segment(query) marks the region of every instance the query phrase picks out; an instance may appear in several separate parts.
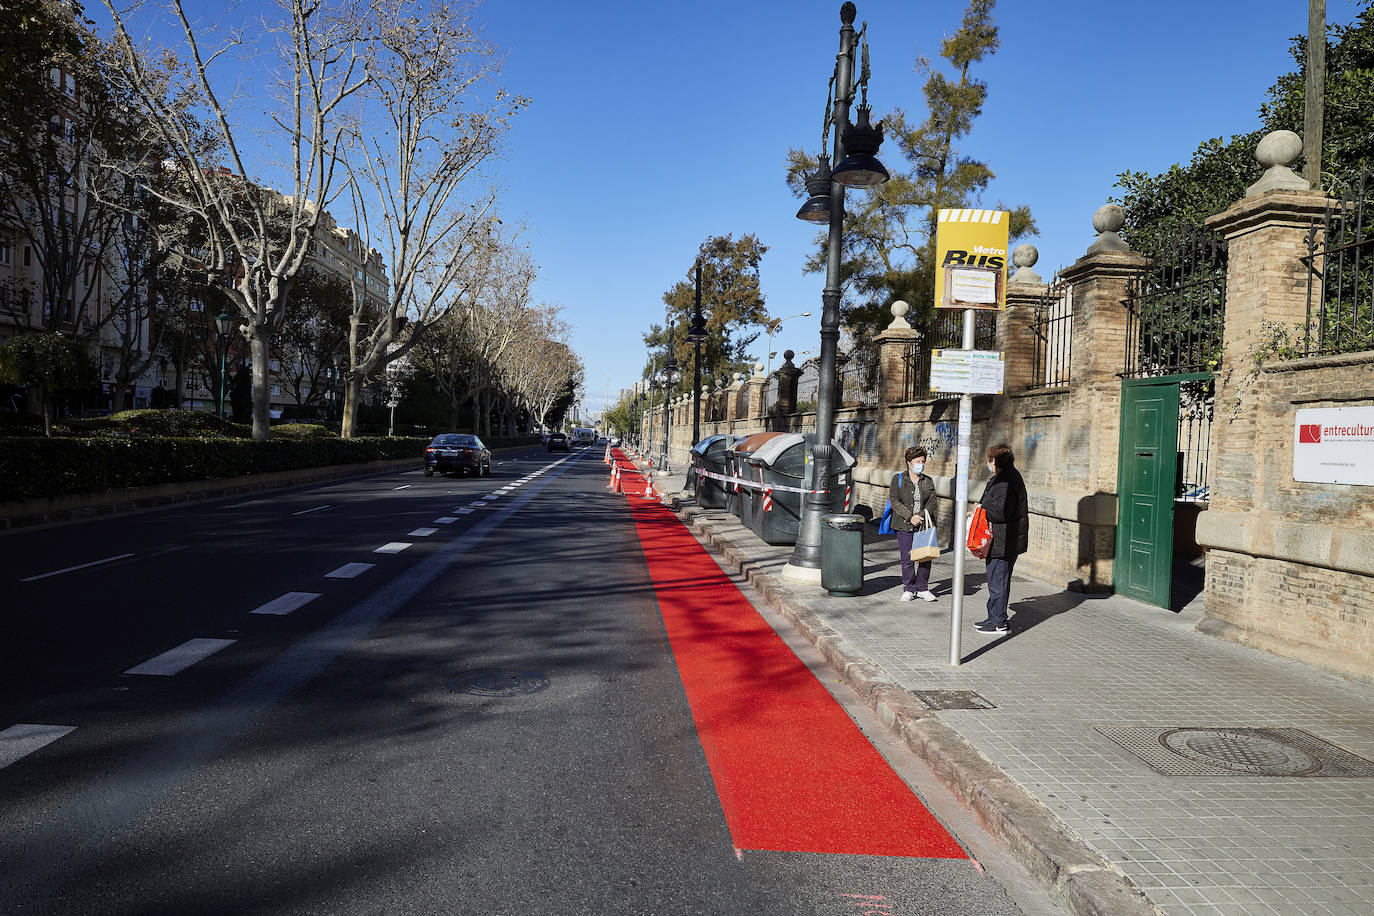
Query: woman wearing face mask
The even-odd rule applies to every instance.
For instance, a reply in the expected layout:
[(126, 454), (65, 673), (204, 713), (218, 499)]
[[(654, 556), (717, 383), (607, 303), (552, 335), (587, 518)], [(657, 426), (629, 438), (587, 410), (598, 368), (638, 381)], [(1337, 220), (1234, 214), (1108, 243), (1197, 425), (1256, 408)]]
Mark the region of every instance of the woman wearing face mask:
[(1005, 633), (1010, 630), (1007, 616), (1010, 580), (1017, 557), (1028, 550), (1028, 496), (1022, 476), (1014, 465), (1014, 456), (1006, 443), (990, 447), (987, 454), (988, 469), (991, 475), (980, 502), (986, 513), (992, 534), (992, 541), (985, 561), (988, 589), (987, 618), (974, 624), (976, 630), (983, 633)]
[(910, 447), (905, 452), (906, 469), (898, 476), (894, 476), (890, 488), (890, 501), (892, 508), (892, 528), (896, 536), (901, 564), (903, 588), (901, 600), (908, 601), (918, 597), (926, 601), (936, 601), (936, 596), (929, 590), (930, 560), (915, 564), (910, 557), (914, 532), (925, 526), (925, 519), (934, 497), (933, 480), (923, 472), (928, 452), (922, 447)]

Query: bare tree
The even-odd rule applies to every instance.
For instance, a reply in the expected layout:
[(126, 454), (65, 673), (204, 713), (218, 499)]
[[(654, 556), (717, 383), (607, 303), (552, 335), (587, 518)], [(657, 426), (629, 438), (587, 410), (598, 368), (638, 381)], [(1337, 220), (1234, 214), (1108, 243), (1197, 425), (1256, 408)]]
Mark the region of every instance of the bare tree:
[(351, 320), (343, 436), (352, 436), (362, 382), (383, 372), (387, 361), (405, 356), (456, 305), (472, 302), (472, 281), (482, 273), (471, 264), (490, 255), (499, 232), (492, 191), (476, 196), (467, 192), (483, 162), (495, 152), (510, 120), (528, 102), (492, 85), (500, 66), (495, 46), (481, 39), (471, 22), (472, 5), (441, 0), (418, 4), (406, 0), (376, 0), (369, 21), (367, 69), (372, 82), (359, 97), (358, 126), (345, 153), (357, 229), (363, 236), (362, 257), (374, 246), (381, 250), (393, 276), (382, 307), (372, 306), (364, 278), (355, 269), (354, 312)]
[[(228, 278), (222, 291), (239, 315), (252, 359), (254, 439), (269, 437), (270, 358), (273, 336), (284, 316), (292, 282), (305, 265), (316, 226), (335, 192), (335, 174), (343, 131), (341, 106), (369, 81), (361, 57), (361, 33), (367, 18), (353, 0), (278, 0), (278, 15), (262, 23), (263, 30), (277, 39), (262, 68), (275, 81), (280, 101), (267, 126), (264, 146), (290, 152), (277, 168), (285, 194), (264, 191), (250, 176), (239, 134), (252, 129), (235, 121), (234, 96), (223, 97), (214, 64), (224, 55), (245, 50), (243, 34), (203, 35), (188, 16), (182, 0), (170, 0), (169, 9), (183, 37), (184, 66), (166, 52), (155, 70), (127, 31), (130, 13), (102, 0), (114, 21), (115, 35), (132, 92), (168, 149), (178, 181), (160, 197), (202, 225), (206, 244), (193, 254), (210, 270)], [(184, 116), (198, 107), (212, 128), (207, 135)], [(184, 91), (170, 95), (161, 89), (165, 71)]]

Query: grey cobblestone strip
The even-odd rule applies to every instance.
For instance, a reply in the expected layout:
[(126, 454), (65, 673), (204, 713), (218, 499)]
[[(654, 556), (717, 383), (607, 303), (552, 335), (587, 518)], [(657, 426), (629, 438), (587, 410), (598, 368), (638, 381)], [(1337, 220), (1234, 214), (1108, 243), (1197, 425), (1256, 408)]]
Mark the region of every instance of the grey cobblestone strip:
[(875, 713), (884, 726), (920, 758), (1046, 888), (1052, 891), (1076, 916), (1157, 916), (1159, 912), (1116, 866), (1093, 851), (1068, 826), (905, 689), (880, 666), (856, 649), (764, 568), (762, 551), (749, 549), (757, 544), (738, 523), (690, 506), (678, 508), (678, 514), (708, 550), (721, 556), (749, 582), (777, 612), (811, 643)]

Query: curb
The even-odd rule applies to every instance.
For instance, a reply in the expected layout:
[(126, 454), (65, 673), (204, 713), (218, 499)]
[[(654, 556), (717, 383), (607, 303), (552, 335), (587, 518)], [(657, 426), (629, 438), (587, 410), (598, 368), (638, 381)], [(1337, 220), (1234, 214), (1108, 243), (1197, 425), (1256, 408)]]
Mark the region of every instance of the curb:
[(675, 507), (676, 513), (708, 550), (720, 556), (765, 598), (768, 604), (819, 650), (826, 661), (872, 710), (884, 727), (926, 763), (945, 786), (968, 807), (1034, 877), (1076, 916), (1159, 916), (1160, 912), (1117, 867), (1087, 846), (1068, 826), (891, 677), (883, 668), (865, 656), (796, 599), (791, 590), (763, 572), (745, 553), (714, 529), (704, 511), (695, 507)]

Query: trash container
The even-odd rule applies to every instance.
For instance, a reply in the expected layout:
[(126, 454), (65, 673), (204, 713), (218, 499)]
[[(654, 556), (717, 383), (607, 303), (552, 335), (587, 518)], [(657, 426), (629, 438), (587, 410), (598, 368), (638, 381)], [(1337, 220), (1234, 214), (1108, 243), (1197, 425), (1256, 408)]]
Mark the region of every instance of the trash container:
[(726, 450), (737, 441), (733, 435), (715, 435), (703, 439), (692, 447), (691, 454), (694, 498), (697, 505), (704, 508), (719, 509), (726, 507), (728, 492), (723, 482), (704, 475), (702, 471), (727, 477)]
[(861, 591), (863, 584), (864, 517), (860, 515), (840, 513), (823, 515), (821, 550), (821, 583), (830, 595), (840, 597), (853, 597)]
[[(795, 544), (799, 530), (802, 506), (811, 476), (811, 449), (815, 434), (779, 434), (755, 449), (747, 459), (761, 486), (752, 492), (753, 499), (748, 524), (765, 543), (776, 545)], [(845, 512), (852, 489), (852, 471), (857, 461), (835, 442), (832, 447), (829, 512)]]
[[(725, 453), (730, 476), (757, 482), (757, 473), (748, 463), (747, 458), (759, 447), (772, 439), (786, 434), (778, 432), (765, 432), (752, 435), (736, 441)], [(748, 487), (737, 484), (731, 484), (727, 491), (728, 495), (727, 508), (747, 526), (752, 527), (752, 503), (750, 497), (753, 491)]]

